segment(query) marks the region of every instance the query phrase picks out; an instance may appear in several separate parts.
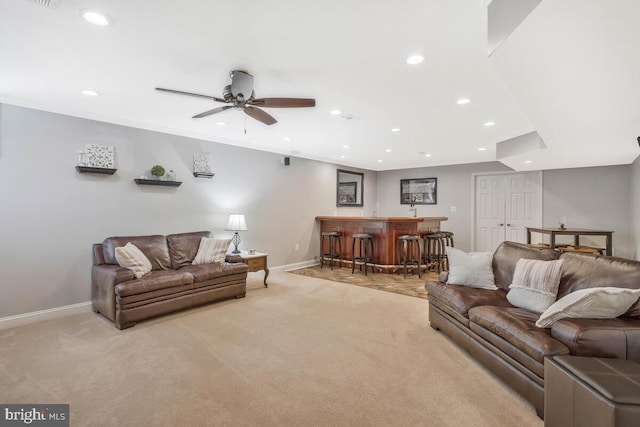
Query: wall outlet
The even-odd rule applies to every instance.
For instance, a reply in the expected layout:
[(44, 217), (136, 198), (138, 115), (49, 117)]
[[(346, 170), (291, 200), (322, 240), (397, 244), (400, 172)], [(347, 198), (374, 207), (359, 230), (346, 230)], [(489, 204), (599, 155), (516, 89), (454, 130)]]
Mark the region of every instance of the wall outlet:
[(299, 250), (299, 245), (297, 242), (294, 246), (294, 250), (297, 251)]
[(450, 210), (451, 212), (455, 212), (457, 211), (457, 207), (455, 206), (451, 206)]

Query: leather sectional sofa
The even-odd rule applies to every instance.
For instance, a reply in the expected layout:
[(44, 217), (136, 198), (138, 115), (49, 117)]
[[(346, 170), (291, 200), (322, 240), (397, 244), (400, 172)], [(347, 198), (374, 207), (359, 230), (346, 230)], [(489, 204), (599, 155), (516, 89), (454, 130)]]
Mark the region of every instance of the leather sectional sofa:
[[(93, 310), (113, 321), (119, 330), (134, 326), (136, 322), (163, 314), (211, 302), (235, 297), (240, 298), (246, 295), (247, 266), (239, 256), (227, 256), (226, 262), (195, 265), (191, 264), (197, 253), (201, 237), (211, 237), (208, 231), (166, 235), (111, 237), (107, 238), (100, 244), (93, 244), (92, 289)], [(124, 246), (129, 242), (133, 243), (151, 261), (152, 271), (137, 280), (130, 269), (120, 267), (115, 256), (115, 248)]]
[(640, 362), (640, 302), (636, 302), (624, 315), (614, 319), (560, 319), (550, 328), (538, 328), (535, 324), (541, 314), (512, 306), (506, 298), (517, 261), (521, 258), (544, 260), (563, 259), (562, 272), (557, 299), (580, 289), (598, 287), (640, 288), (640, 262), (620, 258), (572, 253), (561, 254), (549, 249), (540, 249), (513, 242), (504, 242), (494, 251), (492, 264), (497, 291), (445, 284), (446, 274), (441, 275), (441, 282), (431, 281), (425, 284), (429, 299), (429, 319), (431, 327), (444, 333), (531, 403), (540, 417), (544, 416), (544, 361), (547, 356), (564, 355), (626, 359)]

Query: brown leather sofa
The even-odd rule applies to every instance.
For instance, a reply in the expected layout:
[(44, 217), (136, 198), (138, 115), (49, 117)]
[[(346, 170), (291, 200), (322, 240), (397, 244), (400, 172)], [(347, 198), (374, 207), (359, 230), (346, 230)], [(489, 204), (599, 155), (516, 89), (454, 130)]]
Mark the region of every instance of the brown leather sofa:
[[(504, 242), (496, 250), (493, 256), (493, 268), (497, 290), (480, 289), (445, 284), (446, 274), (441, 275), (441, 281), (428, 281), (425, 286), (429, 297), (429, 319), (431, 327), (444, 333), (531, 403), (540, 417), (544, 416), (544, 359), (551, 356), (562, 355), (628, 359), (640, 362), (640, 301), (630, 308), (623, 316), (615, 319), (563, 319), (558, 321), (549, 329), (538, 328), (534, 325), (540, 314), (512, 306), (506, 299), (517, 261), (521, 258), (548, 260), (557, 259), (559, 254), (553, 250), (536, 248), (513, 242)], [(572, 253), (565, 253), (559, 257), (564, 260), (557, 299), (579, 289), (611, 286), (640, 289), (640, 262), (613, 257)]]
[[(167, 235), (108, 237), (100, 244), (93, 244), (92, 289), (93, 310), (113, 321), (119, 330), (134, 326), (136, 322), (163, 314), (211, 302), (234, 297), (241, 298), (246, 295), (246, 280), (248, 267), (239, 256), (227, 256), (226, 262), (196, 265), (191, 264), (197, 253), (201, 237), (211, 237), (208, 231)], [(152, 271), (137, 280), (131, 270), (119, 266), (115, 256), (115, 248), (123, 246), (129, 241), (140, 249), (151, 262)]]

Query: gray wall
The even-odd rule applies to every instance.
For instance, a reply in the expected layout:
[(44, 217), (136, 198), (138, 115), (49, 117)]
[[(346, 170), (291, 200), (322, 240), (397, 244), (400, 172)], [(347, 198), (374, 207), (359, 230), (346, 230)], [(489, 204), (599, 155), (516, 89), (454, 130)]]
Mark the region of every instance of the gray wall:
[[(365, 171), (364, 208), (336, 208), (336, 165), (292, 157), (290, 166), (281, 165), (279, 154), (270, 153), (6, 105), (0, 105), (0, 281), (0, 318), (25, 313), (90, 301), (91, 244), (113, 235), (165, 234), (209, 229), (217, 236), (232, 236), (225, 228), (230, 213), (245, 213), (249, 231), (241, 232), (241, 249), (253, 248), (269, 253), (269, 266), (286, 265), (310, 260), (319, 253), (318, 230), (314, 218), (318, 215), (360, 215), (374, 210), (376, 205), (376, 173)], [(118, 172), (112, 176), (81, 174), (75, 171), (76, 155), (87, 144), (116, 146)], [(153, 164), (162, 164), (167, 170), (173, 169), (183, 184), (178, 188), (135, 185), (133, 179), (148, 172)], [(198, 179), (191, 176), (193, 152), (212, 152), (215, 175), (214, 179)]]
[[(378, 213), (382, 216), (409, 216), (409, 205), (400, 205), (400, 179), (437, 177), (437, 205), (418, 205), (417, 216), (445, 216), (449, 219), (441, 225), (443, 230), (452, 231), (455, 235), (455, 245), (465, 251), (471, 250), (472, 241), (471, 237), (473, 192), (472, 175), (477, 173), (500, 172), (511, 171), (511, 169), (498, 162), (470, 164), (378, 172)], [(456, 207), (456, 212), (451, 212), (452, 205)]]
[(631, 168), (631, 194), (632, 216), (631, 214), (632, 222), (634, 255), (632, 256), (636, 259), (640, 260), (640, 254), (638, 250), (640, 246), (640, 157), (638, 157), (632, 165)]
[[(438, 177), (438, 205), (418, 205), (418, 216), (448, 216), (443, 227), (456, 233), (456, 245), (465, 250), (471, 249), (472, 174), (510, 171), (499, 162), (379, 172), (365, 171), (364, 206), (360, 208), (335, 208), (336, 165), (293, 157), (288, 168), (280, 163), (281, 155), (0, 104), (0, 287), (0, 318), (90, 301), (90, 245), (112, 235), (164, 234), (209, 229), (217, 236), (231, 236), (225, 228), (229, 213), (245, 213), (249, 230), (241, 233), (241, 248), (269, 252), (269, 266), (288, 265), (313, 259), (318, 253), (318, 228), (314, 220), (316, 215), (378, 216), (408, 216), (408, 206), (399, 204), (400, 179)], [(640, 211), (640, 160), (635, 165), (548, 171), (544, 171), (544, 224), (554, 226), (557, 216), (567, 215), (569, 226), (613, 229), (616, 255), (635, 258), (640, 241), (640, 222), (633, 213)], [(116, 146), (118, 172), (112, 176), (81, 175), (75, 171), (76, 153), (87, 144)], [(183, 184), (177, 188), (138, 186), (132, 181), (157, 163), (174, 170)], [(192, 178), (191, 172), (193, 152), (212, 152), (215, 176), (212, 180)]]
[[(632, 223), (631, 182), (631, 165), (626, 165), (614, 166), (553, 170), (543, 171), (543, 226), (558, 227), (558, 216), (567, 216), (567, 228), (587, 228), (613, 231), (613, 248), (615, 256), (635, 258), (635, 246)], [(581, 243), (586, 244), (604, 245), (604, 238), (581, 238)], [(571, 243), (572, 239), (568, 238), (566, 242)]]
[[(568, 227), (614, 230), (614, 255), (634, 258), (639, 242), (640, 224), (634, 236), (632, 221), (636, 221), (633, 212), (639, 212), (640, 202), (640, 188), (635, 185), (636, 201), (634, 208), (631, 200), (632, 167), (628, 165), (543, 171), (543, 226), (556, 227), (558, 216), (567, 216)], [(499, 173), (511, 170), (498, 162), (378, 172), (378, 211), (383, 216), (404, 216), (409, 214), (408, 205), (400, 205), (399, 196), (400, 179), (438, 177), (438, 205), (418, 205), (418, 216), (446, 216), (450, 219), (443, 224), (443, 229), (454, 232), (456, 246), (467, 251), (472, 249), (472, 174), (493, 172)], [(583, 238), (584, 244), (604, 245), (604, 240), (594, 238), (590, 240)], [(636, 183), (640, 174), (640, 165), (633, 166)], [(456, 212), (451, 212), (451, 206), (456, 206)]]

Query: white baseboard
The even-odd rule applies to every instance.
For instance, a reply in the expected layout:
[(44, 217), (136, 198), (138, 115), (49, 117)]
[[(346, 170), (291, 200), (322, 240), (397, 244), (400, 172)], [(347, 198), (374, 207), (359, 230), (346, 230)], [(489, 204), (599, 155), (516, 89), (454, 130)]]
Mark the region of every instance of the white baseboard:
[[(91, 311), (92, 302), (84, 302), (65, 306), (49, 309), (0, 318), (0, 330), (16, 327), (69, 315), (88, 312)], [(270, 271), (289, 271), (312, 266), (318, 264), (318, 260), (309, 260), (291, 264), (272, 267), (270, 267)]]
[(313, 260), (306, 260), (308, 261), (304, 261), (296, 263), (285, 265), (277, 266), (269, 269), (272, 271), (289, 271), (308, 267), (319, 264), (319, 261)]
[(0, 330), (52, 319), (69, 315), (88, 312), (92, 310), (92, 302), (84, 302), (75, 304), (43, 310), (1, 318), (0, 319)]

